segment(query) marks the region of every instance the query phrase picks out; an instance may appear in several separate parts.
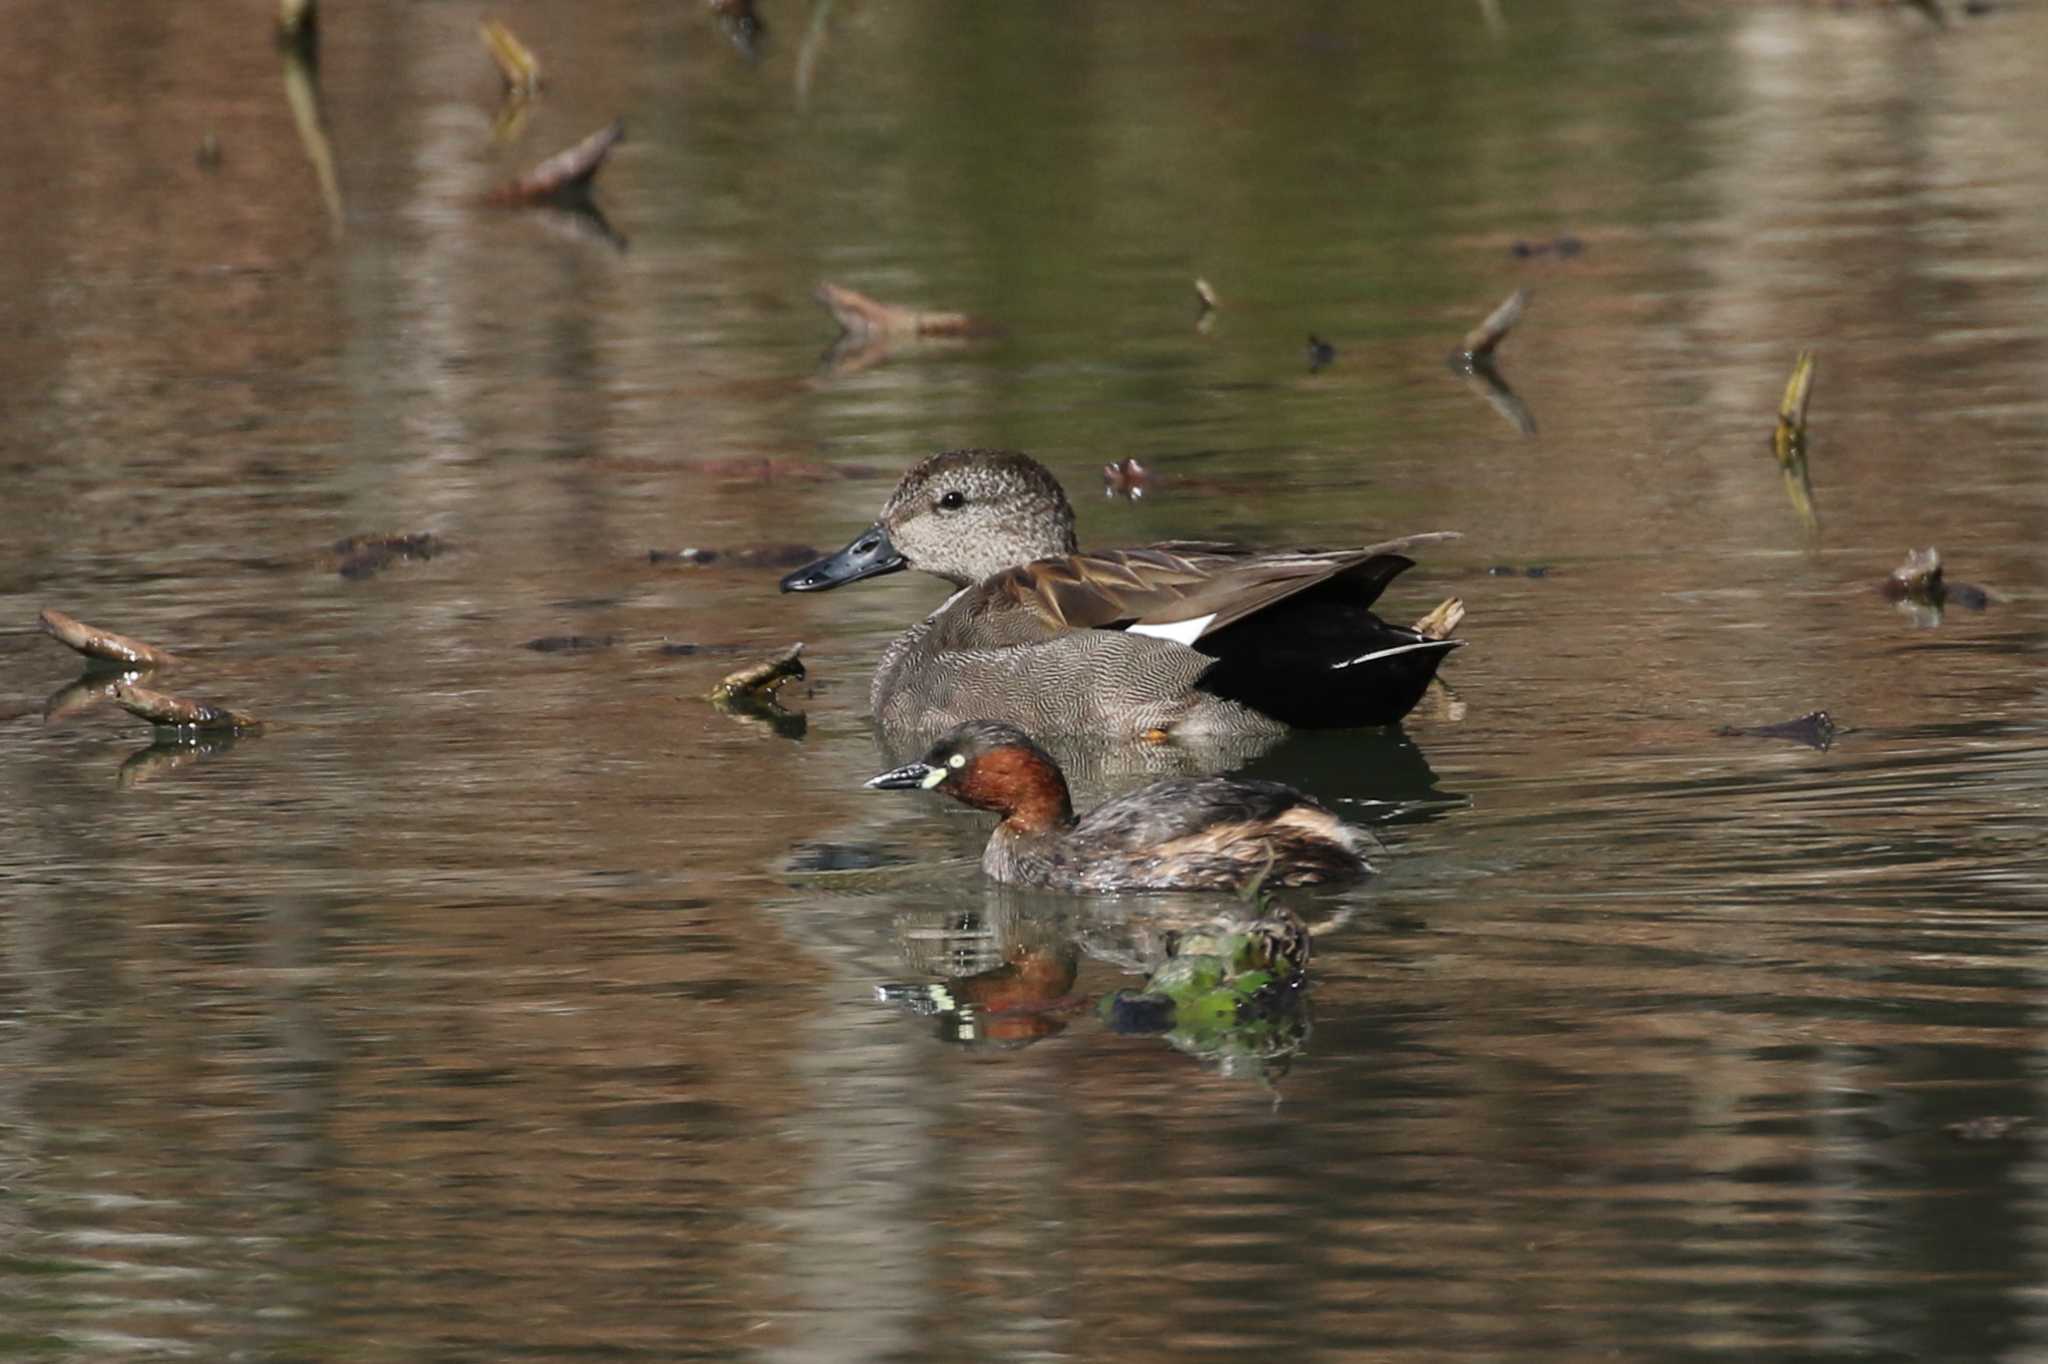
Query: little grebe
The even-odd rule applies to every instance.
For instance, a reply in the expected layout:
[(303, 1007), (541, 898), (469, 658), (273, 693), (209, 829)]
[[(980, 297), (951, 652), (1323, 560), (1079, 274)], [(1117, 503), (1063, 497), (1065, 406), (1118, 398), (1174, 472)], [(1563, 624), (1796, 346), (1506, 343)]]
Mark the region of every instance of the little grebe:
[(1171, 890), (1239, 890), (1251, 884), (1290, 886), (1354, 878), (1372, 871), (1365, 855), (1370, 836), (1344, 823), (1316, 801), (1281, 783), (1213, 777), (1164, 779), (1111, 800), (1076, 819), (1066, 782), (1056, 763), (1023, 732), (1009, 725), (977, 720), (957, 727), (940, 739), (922, 759), (877, 776), (866, 784), (873, 789), (940, 789), (969, 806), (1002, 814), (984, 855), (983, 868), (995, 880), (1081, 893)]

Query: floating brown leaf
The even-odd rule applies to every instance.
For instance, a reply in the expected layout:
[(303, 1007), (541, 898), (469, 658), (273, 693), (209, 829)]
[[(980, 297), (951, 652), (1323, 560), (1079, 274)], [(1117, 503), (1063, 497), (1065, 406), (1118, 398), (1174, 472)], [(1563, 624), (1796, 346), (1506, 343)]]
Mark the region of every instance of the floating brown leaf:
[(490, 56), (497, 67), (508, 93), (529, 98), (538, 92), (541, 85), (540, 65), (536, 56), (501, 22), (495, 19), (484, 19), (479, 26), (480, 36)]
[(1466, 335), (1460, 343), (1459, 354), (1476, 359), (1487, 358), (1519, 321), (1526, 307), (1529, 295), (1527, 289), (1518, 289)]
[(1826, 710), (1816, 710), (1791, 720), (1749, 727), (1723, 726), (1714, 732), (1720, 737), (1743, 737), (1791, 740), (1824, 752), (1830, 748), (1836, 736), (1845, 731), (1835, 723)]
[(278, 39), (281, 45), (310, 58), (318, 47), (318, 12), (316, 0), (280, 0), (277, 28)]
[(1413, 625), (1416, 632), (1431, 640), (1449, 639), (1466, 614), (1466, 609), (1461, 599), (1451, 598), (1445, 600)]
[(1105, 496), (1113, 498), (1119, 496), (1133, 501), (1142, 499), (1150, 489), (1152, 473), (1135, 458), (1127, 458), (1104, 466)]
[(38, 615), (42, 629), (64, 644), (90, 659), (119, 666), (125, 669), (147, 670), (166, 666), (176, 661), (176, 657), (168, 651), (120, 634), (89, 625), (54, 609), (45, 609)]
[(999, 335), (1001, 329), (993, 323), (959, 312), (931, 310), (885, 303), (851, 289), (828, 282), (821, 282), (814, 291), (814, 298), (829, 310), (846, 335), (860, 339), (884, 337), (895, 338), (981, 337)]
[(806, 674), (800, 659), (803, 644), (798, 642), (782, 653), (771, 658), (755, 662), (724, 677), (709, 695), (713, 703), (727, 703), (744, 696), (770, 694), (787, 681), (803, 678)]
[(522, 176), (490, 193), (488, 202), (511, 207), (572, 201), (588, 195), (590, 183), (613, 149), (625, 137), (624, 120), (616, 117), (612, 122), (567, 150), (547, 159)]
[(395, 562), (429, 560), (448, 551), (449, 544), (430, 532), (392, 534), (364, 534), (347, 537), (334, 543), (330, 550), (337, 573), (342, 577), (352, 579), (369, 578)]
[(262, 728), (262, 722), (245, 713), (156, 691), (120, 681), (113, 686), (113, 699), (131, 713), (161, 727), (181, 731), (230, 731), (238, 733), (254, 733)]
[(706, 0), (706, 5), (737, 50), (750, 61), (758, 60), (767, 37), (767, 26), (757, 14), (753, 0)]
[[(284, 77), (288, 104), (307, 155), (314, 169), (333, 235), (337, 238), (343, 236), (345, 212), (336, 163), (321, 109), (311, 39), (304, 38), (286, 45), (284, 56)], [(315, 30), (309, 22), (303, 33), (312, 34)]]
[(1773, 437), (1773, 449), (1780, 467), (1789, 499), (1809, 532), (1818, 531), (1819, 523), (1813, 500), (1807, 457), (1807, 412), (1815, 376), (1816, 352), (1807, 349), (1800, 352), (1788, 380), (1778, 411)]

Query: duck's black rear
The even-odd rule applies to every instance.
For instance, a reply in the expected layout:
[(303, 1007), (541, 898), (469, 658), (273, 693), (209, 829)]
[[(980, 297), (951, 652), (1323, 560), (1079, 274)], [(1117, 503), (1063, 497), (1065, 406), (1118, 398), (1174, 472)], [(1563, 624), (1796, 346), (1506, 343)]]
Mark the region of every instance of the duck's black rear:
[(1389, 624), (1369, 609), (1389, 581), (1413, 563), (1401, 555), (1382, 555), (1316, 588), (1287, 599), (1196, 642), (1193, 647), (1218, 660), (1197, 683), (1199, 690), (1249, 706), (1290, 726), (1300, 728), (1339, 728), (1397, 723), (1421, 700), (1444, 657), (1463, 641), (1429, 639), (1410, 628)]

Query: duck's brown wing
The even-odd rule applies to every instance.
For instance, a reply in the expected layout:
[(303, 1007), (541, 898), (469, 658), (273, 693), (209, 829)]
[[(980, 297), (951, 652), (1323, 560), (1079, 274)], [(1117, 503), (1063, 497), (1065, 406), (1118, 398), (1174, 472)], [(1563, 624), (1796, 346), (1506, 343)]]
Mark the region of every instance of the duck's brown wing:
[(1344, 578), (1356, 604), (1368, 607), (1390, 581), (1413, 563), (1401, 550), (1457, 537), (1440, 531), (1345, 551), (1273, 551), (1209, 542), (1180, 542), (1043, 559), (996, 576), (981, 587), (980, 600), (1011, 618), (1027, 616), (1048, 635), (1071, 629), (1112, 628), (1154, 634), (1188, 645), (1316, 585)]

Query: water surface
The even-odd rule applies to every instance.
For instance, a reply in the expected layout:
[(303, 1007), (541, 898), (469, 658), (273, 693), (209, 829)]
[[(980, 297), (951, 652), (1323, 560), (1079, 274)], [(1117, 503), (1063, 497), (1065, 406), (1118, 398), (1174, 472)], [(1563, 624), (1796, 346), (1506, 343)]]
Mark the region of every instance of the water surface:
[[(1424, 7), (765, 5), (769, 44), (749, 63), (695, 6), (495, 7), (541, 56), (550, 85), (514, 143), (493, 142), (496, 89), (467, 4), (334, 7), (318, 82), (342, 203), (336, 231), (261, 17), (187, 7), (26, 6), (0, 60), (25, 115), (3, 131), (10, 250), (0, 254), (0, 784), (0, 1349), (23, 1358), (1408, 1359), (2030, 1359), (2043, 1345), (2042, 1089), (2048, 406), (2048, 97), (2037, 75), (2048, 17), (2018, 3), (1940, 31), (1893, 7), (1609, 3)], [(1382, 877), (1296, 906), (1323, 925), (1297, 1049), (1229, 1065), (1105, 1029), (1086, 1001), (1135, 984), (1148, 924), (1202, 905), (1085, 906), (989, 888), (972, 866), (983, 824), (934, 800), (868, 792), (867, 678), (883, 642), (946, 591), (910, 574), (800, 598), (730, 550), (841, 543), (919, 455), (963, 443), (1030, 449), (1067, 482), (1091, 544), (1194, 535), (1337, 544), (1456, 527), (1387, 598), (1400, 620), (1456, 594), (1472, 611), (1449, 682), (1396, 732), (1294, 736), (1244, 767), (1305, 786), (1386, 840)], [(215, 752), (165, 753), (110, 705), (43, 718), (77, 661), (31, 628), (47, 605), (182, 651), (171, 685), (261, 713), (268, 732)], [(1069, 952), (1075, 1009), (973, 1030), (876, 1002), (876, 988)], [(829, 363), (818, 280), (1000, 320), (1006, 338)], [(621, 113), (631, 130), (596, 191), (623, 251), (565, 217), (484, 209), (484, 191)], [(716, 714), (701, 697), (737, 661), (804, 640), (801, 738)], [(1768, 453), (1769, 420), (1795, 352), (1819, 348), (1812, 459), (1818, 532), (1801, 525)], [(1526, 436), (1442, 364), (1455, 338), (1518, 286), (1533, 302), (1498, 358), (1537, 429)], [(1932, 543), (1991, 606), (1916, 616), (1874, 590), (1908, 547)], [(347, 534), (431, 530), (450, 552), (346, 578), (326, 548)], [(1844, 728), (1830, 748), (1720, 734), (1821, 709)], [(1158, 473), (1151, 497), (1103, 499), (1100, 465), (1132, 456)], [(1225, 300), (1209, 330), (1195, 328), (1196, 275)], [(1130, 762), (1076, 774), (1093, 791), (1135, 780)], [(682, 546), (728, 551), (701, 567), (648, 559)], [(1311, 375), (1308, 332), (1339, 352)]]

